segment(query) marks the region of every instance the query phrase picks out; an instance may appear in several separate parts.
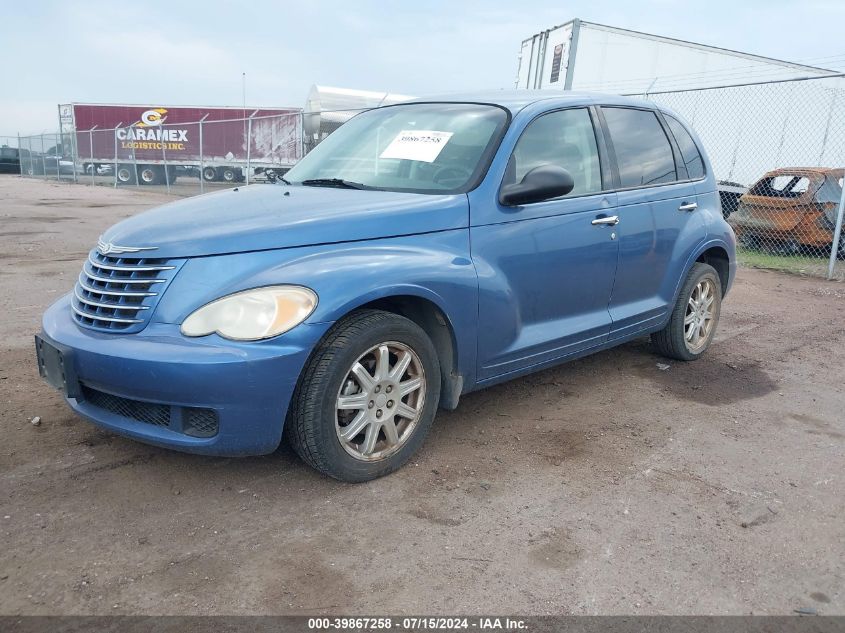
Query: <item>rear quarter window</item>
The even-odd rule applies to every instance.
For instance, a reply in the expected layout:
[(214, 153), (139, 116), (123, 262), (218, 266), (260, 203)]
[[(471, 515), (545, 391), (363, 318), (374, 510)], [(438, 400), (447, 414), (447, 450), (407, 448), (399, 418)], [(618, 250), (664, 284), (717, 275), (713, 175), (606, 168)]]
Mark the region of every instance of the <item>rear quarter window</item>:
[(677, 143), (681, 153), (683, 161), (686, 167), (688, 178), (693, 179), (699, 179), (704, 177), (705, 173), (703, 160), (701, 154), (692, 137), (684, 126), (676, 119), (670, 115), (664, 114), (664, 117)]
[(677, 180), (674, 158), (671, 145), (654, 111), (615, 107), (603, 107), (602, 109), (610, 134), (617, 161), (622, 188), (640, 187), (673, 182)]

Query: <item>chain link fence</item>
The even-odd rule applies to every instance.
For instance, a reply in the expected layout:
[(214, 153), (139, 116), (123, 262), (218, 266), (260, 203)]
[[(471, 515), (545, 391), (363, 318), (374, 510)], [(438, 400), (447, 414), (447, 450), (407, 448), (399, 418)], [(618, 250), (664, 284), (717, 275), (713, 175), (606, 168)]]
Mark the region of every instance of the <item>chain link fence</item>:
[(743, 265), (778, 269), (845, 280), (845, 237), (841, 232), (845, 149), (845, 78), (839, 75), (822, 78), (781, 81), (715, 88), (659, 92), (640, 96), (676, 111), (695, 129), (710, 157), (719, 186), (723, 212), (738, 237), (739, 260)]
[(174, 195), (191, 196), (213, 190), (260, 182), (273, 182), (301, 158), (304, 146), (302, 131), (303, 113), (294, 113), (215, 120), (206, 119), (184, 123), (158, 123), (151, 125), (139, 122), (108, 128), (79, 129), (69, 126), (56, 133), (14, 137), (18, 148), (21, 176), (66, 181), (94, 186), (131, 187), (166, 191)]
[[(737, 234), (740, 264), (845, 280), (845, 232), (841, 230), (845, 157), (845, 75), (712, 88), (657, 92), (638, 96), (665, 106), (680, 114), (697, 132), (710, 156), (719, 188), (723, 212)], [(189, 196), (220, 188), (263, 182), (274, 182), (332, 131), (361, 110), (340, 110), (159, 125), (154, 135), (135, 124), (108, 129), (72, 130), (11, 139), (19, 148), (21, 173), (25, 176), (99, 185), (167, 190), (171, 194)]]
[(18, 137), (1, 137), (13, 142), (21, 165), (15, 172), (27, 177), (63, 181), (95, 186), (126, 187), (157, 191), (162, 190), (175, 195), (190, 196), (218, 189), (250, 184), (275, 182), (304, 155), (344, 122), (366, 108), (210, 120), (206, 119), (184, 123), (160, 123), (153, 126), (136, 123), (109, 128), (79, 129), (69, 125), (58, 132)]

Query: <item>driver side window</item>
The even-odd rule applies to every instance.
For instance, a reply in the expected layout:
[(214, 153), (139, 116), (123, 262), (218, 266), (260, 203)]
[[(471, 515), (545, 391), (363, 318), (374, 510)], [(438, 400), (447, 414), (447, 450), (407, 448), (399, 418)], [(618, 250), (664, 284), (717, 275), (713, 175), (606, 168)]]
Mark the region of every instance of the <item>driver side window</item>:
[(520, 182), (527, 172), (540, 165), (551, 164), (566, 169), (573, 177), (575, 188), (566, 196), (575, 196), (602, 191), (600, 166), (595, 134), (589, 112), (586, 108), (577, 108), (553, 112), (540, 116), (529, 124), (517, 142), (507, 168), (504, 184)]

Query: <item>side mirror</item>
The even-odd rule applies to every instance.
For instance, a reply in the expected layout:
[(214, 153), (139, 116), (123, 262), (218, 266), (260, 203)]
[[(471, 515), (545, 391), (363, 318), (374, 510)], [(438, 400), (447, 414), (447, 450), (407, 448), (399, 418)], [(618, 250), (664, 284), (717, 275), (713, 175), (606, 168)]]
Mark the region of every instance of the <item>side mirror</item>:
[(500, 192), (500, 201), (503, 206), (516, 206), (553, 199), (570, 193), (574, 187), (574, 181), (571, 174), (565, 169), (554, 165), (546, 164), (534, 168), (527, 172), (520, 183), (514, 183), (503, 186)]

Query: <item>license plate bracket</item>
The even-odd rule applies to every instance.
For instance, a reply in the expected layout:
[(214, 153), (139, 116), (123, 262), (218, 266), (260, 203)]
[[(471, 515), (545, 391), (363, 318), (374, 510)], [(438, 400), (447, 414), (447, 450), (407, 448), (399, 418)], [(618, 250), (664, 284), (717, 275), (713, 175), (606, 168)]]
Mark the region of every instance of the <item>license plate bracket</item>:
[(67, 397), (78, 398), (80, 391), (79, 385), (74, 368), (72, 350), (36, 335), (35, 342), (39, 374), (46, 382), (58, 390)]

